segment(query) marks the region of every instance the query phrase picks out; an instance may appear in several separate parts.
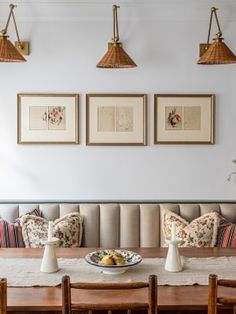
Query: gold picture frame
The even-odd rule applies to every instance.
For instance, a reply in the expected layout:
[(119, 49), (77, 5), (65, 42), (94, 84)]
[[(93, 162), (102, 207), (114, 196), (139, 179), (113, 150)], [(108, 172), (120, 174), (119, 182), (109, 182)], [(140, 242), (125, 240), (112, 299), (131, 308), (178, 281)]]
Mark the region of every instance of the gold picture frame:
[(154, 144), (214, 144), (215, 95), (211, 94), (154, 94)]
[(79, 144), (79, 125), (78, 127), (79, 119), (79, 94), (46, 94), (26, 93), (17, 94), (17, 144)]
[(146, 145), (146, 140), (147, 98), (146, 94), (86, 94), (86, 145)]

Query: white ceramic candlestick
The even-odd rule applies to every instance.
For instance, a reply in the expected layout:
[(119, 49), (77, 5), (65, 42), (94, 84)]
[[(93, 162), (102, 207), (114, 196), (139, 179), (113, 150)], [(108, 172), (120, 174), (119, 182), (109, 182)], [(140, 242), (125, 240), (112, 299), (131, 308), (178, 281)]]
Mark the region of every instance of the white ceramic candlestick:
[(51, 241), (53, 236), (53, 221), (49, 221), (48, 226), (48, 241)]
[(40, 271), (43, 272), (49, 273), (58, 271), (59, 270), (56, 256), (55, 247), (59, 240), (56, 238), (51, 238), (51, 241), (47, 241), (45, 242), (45, 246), (44, 253), (41, 265)]
[(40, 270), (43, 272), (48, 272), (46, 273), (54, 272), (58, 271), (58, 267), (57, 260), (55, 252), (55, 247), (58, 241), (58, 239), (57, 238), (53, 238), (53, 221), (49, 221), (48, 226), (48, 238), (46, 242), (45, 241), (45, 246), (44, 253), (42, 261)]
[(181, 241), (176, 240), (176, 222), (172, 222), (171, 227), (171, 239), (166, 241), (168, 245), (168, 251), (166, 259), (165, 267), (165, 271), (166, 270), (170, 272), (178, 272), (182, 270), (182, 263), (179, 254), (178, 247), (178, 243)]
[(176, 222), (174, 221), (172, 221), (171, 226), (171, 240), (174, 241), (176, 240)]
[(170, 272), (178, 272), (182, 271), (182, 263), (179, 255), (178, 246), (179, 241), (175, 240), (175, 241), (170, 240), (166, 240), (166, 241), (168, 244), (168, 252), (167, 254), (165, 266), (165, 270), (169, 271)]

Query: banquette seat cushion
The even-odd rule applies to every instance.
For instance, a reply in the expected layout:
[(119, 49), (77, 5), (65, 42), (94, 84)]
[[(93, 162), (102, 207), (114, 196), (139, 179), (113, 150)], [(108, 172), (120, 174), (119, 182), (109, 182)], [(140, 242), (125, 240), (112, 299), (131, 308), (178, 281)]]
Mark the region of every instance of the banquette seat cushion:
[(44, 218), (48, 220), (55, 220), (69, 213), (75, 212), (79, 212), (83, 218), (83, 231), (82, 246), (89, 247), (158, 247), (163, 245), (163, 238), (161, 222), (162, 222), (162, 214), (166, 209), (174, 212), (182, 217), (187, 221), (190, 222), (200, 216), (213, 211), (217, 212), (230, 222), (236, 223), (236, 203), (156, 203), (151, 203), (29, 203), (15, 203), (17, 204), (3, 203), (0, 204), (0, 217), (10, 222), (30, 211), (37, 208), (42, 212)]

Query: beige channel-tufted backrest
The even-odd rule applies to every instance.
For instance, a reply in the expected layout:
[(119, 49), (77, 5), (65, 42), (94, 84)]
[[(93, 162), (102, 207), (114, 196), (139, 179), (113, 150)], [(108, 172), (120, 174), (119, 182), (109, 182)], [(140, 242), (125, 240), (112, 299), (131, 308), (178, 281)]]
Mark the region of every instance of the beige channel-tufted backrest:
[(8, 221), (13, 221), (18, 217), (35, 208), (39, 208), (42, 212), (44, 217), (49, 220), (54, 220), (70, 212), (80, 212), (84, 220), (84, 229), (82, 246), (91, 247), (159, 247), (162, 242), (161, 214), (164, 209), (168, 209), (178, 214), (190, 222), (194, 219), (208, 212), (214, 211), (218, 212), (230, 221), (236, 223), (236, 203), (198, 204), (193, 203), (189, 204), (164, 204), (154, 203), (142, 204), (144, 203), (133, 204), (129, 203), (125, 204), (114, 203), (110, 204), (105, 204), (91, 203), (87, 204), (69, 203), (52, 203), (48, 204), (44, 203), (36, 204), (0, 204), (0, 217)]

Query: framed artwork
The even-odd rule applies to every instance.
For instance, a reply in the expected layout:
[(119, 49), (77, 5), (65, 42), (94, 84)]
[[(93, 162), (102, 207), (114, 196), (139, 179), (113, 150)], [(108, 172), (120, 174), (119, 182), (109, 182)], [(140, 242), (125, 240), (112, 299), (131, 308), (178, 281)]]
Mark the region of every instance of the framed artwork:
[(168, 144), (179, 143), (188, 144), (188, 143), (195, 144), (214, 144), (214, 115), (215, 99), (214, 95), (202, 94), (179, 94), (175, 95), (167, 94), (154, 94), (154, 144), (162, 144), (160, 143)]
[(146, 95), (142, 94), (86, 94), (86, 145), (146, 145), (146, 126), (147, 106)]
[(17, 143), (21, 144), (28, 143), (39, 143), (59, 144), (68, 143), (75, 144), (79, 142), (78, 129), (78, 110), (79, 94), (17, 94), (17, 123), (18, 121)]

